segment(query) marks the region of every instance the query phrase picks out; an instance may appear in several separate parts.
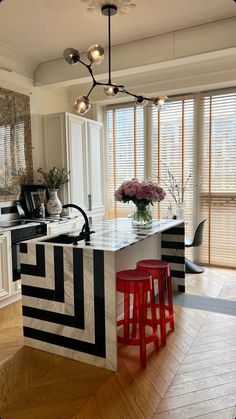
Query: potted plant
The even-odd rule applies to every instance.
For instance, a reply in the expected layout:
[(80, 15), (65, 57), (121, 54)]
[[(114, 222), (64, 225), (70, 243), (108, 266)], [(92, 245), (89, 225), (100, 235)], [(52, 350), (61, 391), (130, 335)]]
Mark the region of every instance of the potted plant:
[(54, 216), (59, 216), (62, 211), (62, 205), (60, 200), (58, 196), (58, 191), (63, 185), (69, 181), (69, 173), (65, 168), (59, 169), (54, 166), (53, 168), (48, 171), (43, 170), (41, 167), (36, 170), (40, 175), (40, 181), (48, 188), (49, 192), (49, 199), (47, 203), (47, 211), (49, 215)]

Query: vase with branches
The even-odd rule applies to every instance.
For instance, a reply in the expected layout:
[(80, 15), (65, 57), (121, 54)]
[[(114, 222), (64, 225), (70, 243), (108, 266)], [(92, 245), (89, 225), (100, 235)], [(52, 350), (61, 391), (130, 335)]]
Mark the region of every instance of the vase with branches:
[[(182, 179), (178, 181), (167, 165), (166, 168), (166, 177), (161, 179), (162, 182), (165, 186), (170, 198), (172, 198), (175, 204), (176, 210), (176, 218), (184, 219), (184, 202), (185, 196), (187, 189), (187, 187), (192, 176), (189, 174), (185, 179), (183, 183)], [(167, 196), (168, 201), (169, 205), (168, 206), (168, 210), (172, 210), (172, 206), (170, 201)]]

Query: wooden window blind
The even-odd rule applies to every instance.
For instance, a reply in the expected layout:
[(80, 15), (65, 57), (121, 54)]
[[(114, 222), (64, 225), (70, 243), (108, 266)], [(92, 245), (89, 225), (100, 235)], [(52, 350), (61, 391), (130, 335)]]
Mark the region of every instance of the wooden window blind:
[[(172, 100), (170, 108), (159, 112), (155, 106), (145, 109), (137, 107), (133, 104), (117, 107), (106, 107), (107, 158), (107, 183), (108, 187), (107, 194), (108, 217), (126, 216), (132, 212), (130, 208), (131, 204), (127, 205), (114, 201), (114, 192), (124, 180), (136, 177), (140, 179), (149, 178), (160, 181), (163, 187), (167, 189), (162, 182), (166, 175), (166, 167), (168, 166), (178, 182), (183, 186), (186, 178), (191, 172), (192, 176), (185, 195), (185, 217), (189, 221), (187, 229), (189, 234), (193, 234), (194, 194), (194, 170), (193, 166), (194, 160), (194, 98)], [(153, 216), (158, 218), (167, 216), (168, 200), (173, 206), (173, 212), (175, 207), (172, 197), (168, 194), (168, 199), (153, 207)], [(145, 141), (146, 123), (146, 116), (147, 111), (149, 122), (149, 142)]]
[(203, 218), (207, 218), (207, 224), (204, 233), (204, 239), (203, 244), (199, 249), (199, 258), (201, 263), (231, 267), (236, 267), (236, 155), (236, 92), (225, 92), (227, 93), (205, 95), (201, 98), (200, 105), (201, 136), (202, 140), (201, 159), (200, 212)]
[(191, 174), (191, 177), (187, 186), (184, 198), (184, 208), (185, 220), (188, 221), (186, 227), (187, 235), (193, 235), (194, 199), (194, 162), (195, 110), (194, 98), (187, 98), (185, 99), (176, 99), (171, 101), (169, 108), (159, 111), (154, 105), (151, 109), (151, 149), (149, 163), (149, 169), (151, 177), (159, 180), (161, 184), (167, 192), (167, 198), (162, 202), (154, 207), (154, 215), (159, 218), (166, 217), (168, 206), (171, 204), (174, 214), (176, 206), (174, 200), (170, 194), (165, 183), (167, 179), (167, 166), (183, 189), (186, 178)]
[(107, 205), (109, 218), (119, 217), (125, 217), (131, 213), (131, 204), (127, 204), (115, 202), (114, 197), (114, 193), (123, 181), (136, 177), (143, 180), (145, 177), (146, 154), (145, 147), (145, 135), (144, 112), (143, 108), (131, 104), (121, 107), (110, 107), (106, 108), (107, 159), (108, 163), (106, 168), (107, 170), (106, 176), (107, 182)]
[(31, 126), (30, 115), (30, 101), (28, 96), (0, 88), (0, 191), (1, 199), (5, 199), (6, 195), (10, 195), (11, 190), (10, 186), (13, 178), (17, 173), (19, 169), (27, 169), (27, 173), (33, 173), (32, 162)]

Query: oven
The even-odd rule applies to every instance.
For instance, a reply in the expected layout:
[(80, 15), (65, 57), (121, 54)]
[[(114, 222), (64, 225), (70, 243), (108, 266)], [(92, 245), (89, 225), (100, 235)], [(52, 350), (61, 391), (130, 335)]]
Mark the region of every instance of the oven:
[(45, 235), (46, 235), (47, 229), (47, 224), (41, 223), (39, 223), (39, 224), (31, 226), (26, 226), (23, 228), (19, 228), (11, 230), (12, 257), (13, 280), (14, 281), (20, 279), (20, 275), (21, 271), (20, 266), (20, 242), (27, 240)]

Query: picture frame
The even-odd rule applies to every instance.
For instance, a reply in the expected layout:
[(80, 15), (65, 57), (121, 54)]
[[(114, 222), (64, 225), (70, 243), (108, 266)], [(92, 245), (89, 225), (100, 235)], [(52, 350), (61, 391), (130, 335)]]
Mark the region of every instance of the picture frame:
[(34, 184), (30, 185), (22, 185), (22, 191), (25, 203), (25, 207), (27, 214), (28, 217), (32, 218), (35, 214), (35, 210), (40, 207), (41, 203), (44, 203), (46, 208), (46, 204), (49, 197), (48, 190), (46, 186), (44, 185), (37, 184)]

